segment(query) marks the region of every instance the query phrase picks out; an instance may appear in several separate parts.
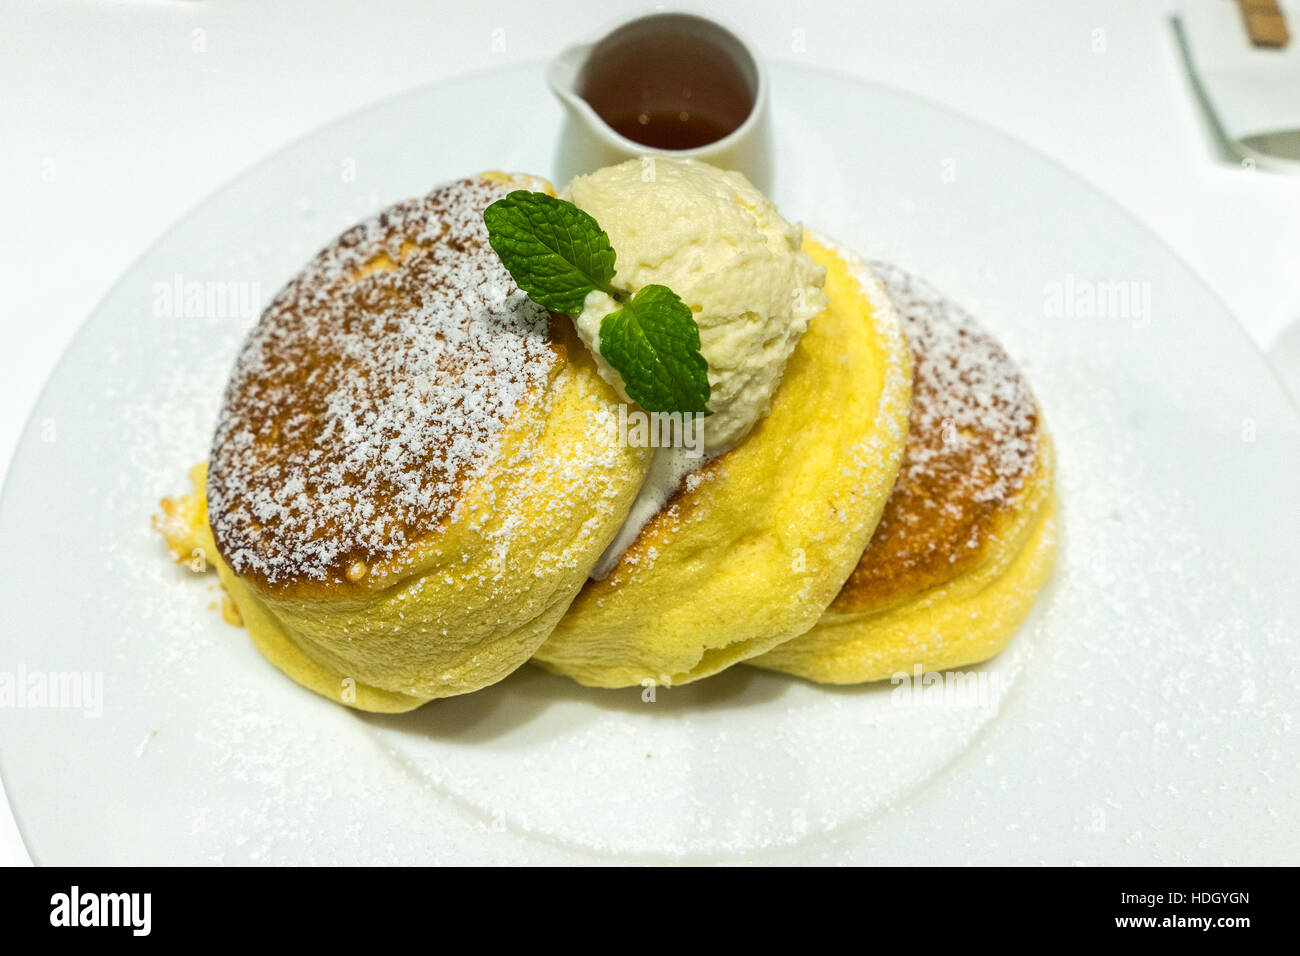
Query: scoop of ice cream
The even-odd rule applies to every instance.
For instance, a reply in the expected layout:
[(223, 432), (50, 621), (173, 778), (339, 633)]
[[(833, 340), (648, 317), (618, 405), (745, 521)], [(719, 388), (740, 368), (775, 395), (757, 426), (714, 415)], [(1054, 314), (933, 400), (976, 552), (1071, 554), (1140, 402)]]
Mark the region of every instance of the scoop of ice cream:
[[(812, 318), (825, 307), (825, 270), (801, 250), (802, 228), (785, 220), (774, 205), (739, 172), (724, 171), (696, 160), (633, 159), (574, 179), (561, 195), (592, 215), (609, 236), (616, 255), (615, 287), (632, 292), (651, 283), (668, 286), (691, 308), (700, 330), (702, 353), (708, 364), (711, 415), (703, 425), (705, 455), (713, 455), (735, 445), (766, 412), (788, 359)], [(620, 306), (603, 291), (590, 292), (576, 321), (579, 334), (596, 357), (602, 376), (626, 396), (620, 374), (600, 356), (600, 322)]]

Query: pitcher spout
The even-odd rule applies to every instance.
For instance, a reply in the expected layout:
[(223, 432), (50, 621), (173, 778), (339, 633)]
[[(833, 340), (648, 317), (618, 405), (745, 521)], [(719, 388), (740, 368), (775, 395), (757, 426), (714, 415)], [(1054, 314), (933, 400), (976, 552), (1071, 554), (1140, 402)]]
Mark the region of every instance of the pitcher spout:
[(546, 80), (554, 95), (571, 111), (578, 115), (590, 112), (590, 108), (579, 92), (579, 80), (582, 69), (594, 44), (578, 44), (567, 48), (550, 61), (546, 69)]

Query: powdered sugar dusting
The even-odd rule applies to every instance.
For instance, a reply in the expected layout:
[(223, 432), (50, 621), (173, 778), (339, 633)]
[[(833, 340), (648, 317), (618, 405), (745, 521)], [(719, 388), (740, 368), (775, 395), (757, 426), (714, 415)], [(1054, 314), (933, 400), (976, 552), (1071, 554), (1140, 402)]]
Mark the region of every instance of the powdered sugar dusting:
[(1028, 383), (1004, 350), (967, 312), (919, 279), (894, 266), (876, 261), (871, 266), (900, 314), (913, 353), (913, 391), (908, 441), (899, 477), (871, 543), (845, 590), (858, 598), (892, 590), (903, 577), (926, 577), (929, 583), (939, 583), (974, 559), (998, 514), (1011, 508), (1040, 455), (1037, 405)]
[(208, 494), (217, 543), (234, 570), (276, 582), (294, 579), (338, 580), (350, 564), (389, 557), (449, 515), (462, 485), (485, 472), (496, 455), (502, 428), (543, 384), (557, 359), (549, 339), (548, 313), (522, 294), (488, 243), (481, 211), (511, 187), (476, 177), (440, 186), (424, 197), (398, 204), (342, 234), (277, 295), (242, 349), (230, 381), (213, 442)]
[[(915, 277), (889, 264), (875, 263), (873, 267), (902, 316), (914, 359), (913, 434), (903, 465), (911, 482), (951, 472), (959, 457), (955, 450), (969, 451), (971, 471), (964, 474), (973, 501), (1007, 503), (1021, 487), (1035, 460), (1036, 403), (1028, 383), (997, 341), (981, 328), (967, 312)], [(938, 447), (924, 437), (946, 430)], [(976, 431), (992, 440), (976, 441)]]

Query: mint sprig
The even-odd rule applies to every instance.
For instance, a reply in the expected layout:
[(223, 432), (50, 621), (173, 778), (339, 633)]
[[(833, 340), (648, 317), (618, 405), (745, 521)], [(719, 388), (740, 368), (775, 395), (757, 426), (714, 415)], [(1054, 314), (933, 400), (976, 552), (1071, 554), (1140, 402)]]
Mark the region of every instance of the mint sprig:
[(517, 284), (533, 301), (552, 311), (575, 315), (581, 312), (587, 295), (598, 290), (606, 293), (621, 307), (603, 317), (600, 326), (600, 354), (621, 375), (627, 395), (650, 412), (708, 413), (709, 386), (706, 361), (701, 353), (699, 329), (689, 307), (665, 285), (649, 285), (637, 290), (623, 290), (613, 286), (616, 256), (608, 237), (593, 217), (576, 206), (545, 193), (518, 190), (491, 204), (483, 213), (490, 243)]
[(707, 413), (710, 394), (707, 362), (701, 354), (699, 329), (688, 306), (666, 286), (654, 284), (641, 288), (617, 311), (604, 316), (600, 325), (601, 355), (622, 374), (628, 395), (649, 411), (692, 413)]

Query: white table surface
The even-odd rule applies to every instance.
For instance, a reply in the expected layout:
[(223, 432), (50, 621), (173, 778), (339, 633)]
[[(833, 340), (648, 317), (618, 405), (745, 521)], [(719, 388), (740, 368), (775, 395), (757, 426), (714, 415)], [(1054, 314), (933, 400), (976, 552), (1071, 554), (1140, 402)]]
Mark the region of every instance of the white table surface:
[[(0, 9), (0, 211), (0, 266), (5, 348), (0, 349), (0, 462), (8, 463), (48, 374), (79, 325), (122, 273), (171, 223), (231, 177), (298, 136), (353, 109), (445, 77), (548, 56), (649, 5), (605, 0), (567, 0), (563, 3), (309, 0), (5, 0)], [(966, 0), (877, 0), (721, 3), (685, 1), (676, 7), (712, 14), (739, 26), (768, 57), (848, 73), (921, 94), (1008, 132), (1064, 164), (1127, 208), (1199, 271), (1265, 352), (1300, 314), (1300, 179), (1245, 170), (1219, 152), (1192, 96), (1167, 22), (1176, 0)], [(0, 864), (28, 862), (5, 803), (0, 806)]]

